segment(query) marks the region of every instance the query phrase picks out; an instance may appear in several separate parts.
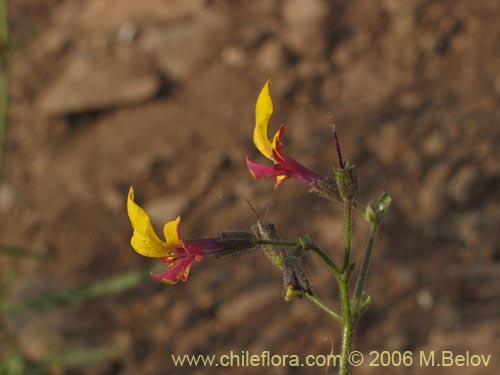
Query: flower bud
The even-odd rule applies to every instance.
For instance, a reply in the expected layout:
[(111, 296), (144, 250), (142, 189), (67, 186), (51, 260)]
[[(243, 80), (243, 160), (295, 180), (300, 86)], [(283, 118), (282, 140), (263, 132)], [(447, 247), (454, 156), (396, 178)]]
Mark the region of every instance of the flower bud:
[(358, 308), (357, 313), (358, 317), (362, 315), (363, 313), (367, 311), (371, 303), (371, 297), (367, 294), (364, 292), (363, 292), (360, 298), (359, 304), (357, 308)]
[(285, 259), (283, 263), (283, 278), (284, 300), (289, 301), (295, 298), (302, 298), (304, 293), (312, 294), (307, 276), (300, 258), (290, 254)]
[[(287, 253), (283, 246), (269, 245), (259, 245), (268, 260), (276, 267), (280, 270), (282, 270), (284, 261)], [(251, 228), (253, 232), (259, 239), (268, 240), (280, 240), (276, 227), (273, 223), (263, 223), (259, 222)]]
[(224, 230), (220, 232), (220, 238), (217, 239), (217, 243), (221, 248), (221, 250), (214, 253), (215, 258), (218, 258), (238, 252), (251, 249), (257, 246), (257, 237), (251, 232), (247, 230), (241, 229), (232, 229), (228, 230)]
[(383, 193), (375, 204), (369, 204), (365, 210), (364, 216), (367, 222), (373, 225), (377, 225), (387, 213), (390, 207), (392, 201), (392, 197), (387, 193)]
[(335, 170), (335, 174), (337, 187), (341, 197), (343, 201), (352, 202), (358, 190), (357, 179), (355, 171), (355, 166), (351, 165), (349, 161), (345, 161), (343, 168), (339, 168)]

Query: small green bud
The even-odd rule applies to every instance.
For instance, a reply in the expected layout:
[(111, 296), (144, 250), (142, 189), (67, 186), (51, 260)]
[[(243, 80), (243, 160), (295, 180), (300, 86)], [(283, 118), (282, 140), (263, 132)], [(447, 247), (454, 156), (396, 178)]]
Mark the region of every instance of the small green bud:
[(377, 203), (376, 207), (378, 214), (381, 220), (384, 216), (385, 216), (389, 209), (392, 202), (392, 197), (387, 193), (383, 193), (380, 197)]
[[(283, 246), (269, 245), (259, 245), (266, 257), (274, 266), (280, 270), (284, 269), (283, 268), (283, 263), (285, 259), (287, 252)], [(276, 227), (273, 223), (262, 223), (259, 221), (256, 225), (252, 226), (251, 230), (257, 238), (265, 240), (280, 240)]]
[(371, 204), (366, 207), (364, 215), (365, 219), (368, 223), (373, 225), (377, 225), (383, 218), (387, 213), (390, 207), (392, 201), (392, 197), (387, 193), (383, 193), (375, 204)]
[[(260, 247), (267, 258), (276, 268), (282, 271), (283, 279), (283, 293), (286, 301), (296, 298), (301, 298), (305, 292), (312, 294), (307, 276), (299, 256), (305, 251), (300, 245), (290, 252), (284, 246), (270, 245), (260, 245)], [(278, 234), (276, 227), (273, 223), (261, 223), (260, 221), (252, 227), (252, 230), (259, 239), (268, 240), (281, 240)]]
[(352, 202), (357, 193), (358, 189), (357, 179), (355, 171), (355, 166), (351, 165), (349, 161), (345, 161), (343, 168), (339, 168), (335, 170), (335, 174), (337, 187), (341, 197), (343, 201)]
[(369, 204), (366, 208), (364, 213), (364, 217), (367, 222), (371, 224), (378, 223), (378, 217), (375, 210), (371, 204)]
[(367, 311), (371, 303), (371, 297), (367, 294), (364, 292), (363, 292), (360, 298), (360, 300), (358, 304), (358, 308), (357, 313), (358, 317), (362, 315), (363, 313)]

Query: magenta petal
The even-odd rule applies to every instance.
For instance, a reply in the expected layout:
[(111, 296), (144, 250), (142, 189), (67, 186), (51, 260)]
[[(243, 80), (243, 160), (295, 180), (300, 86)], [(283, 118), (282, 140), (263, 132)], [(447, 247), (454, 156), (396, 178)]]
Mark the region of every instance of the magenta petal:
[(279, 164), (279, 168), (282, 169), (282, 173), (292, 177), (308, 185), (313, 186), (322, 178), (310, 170), (294, 160), (287, 157), (283, 162)]
[(219, 242), (219, 238), (203, 238), (201, 239), (196, 239), (185, 241), (184, 245), (187, 251), (191, 254), (202, 257), (204, 255), (213, 253), (219, 251), (223, 250)]
[(160, 281), (172, 284), (176, 283), (182, 278), (184, 282), (187, 277), (186, 271), (188, 271), (194, 261), (194, 257), (188, 256), (189, 257), (184, 257), (176, 260), (171, 263), (168, 270), (159, 274), (151, 273), (152, 277)]
[(250, 171), (255, 178), (265, 178), (276, 177), (284, 174), (283, 171), (278, 170), (273, 166), (267, 166), (259, 164), (252, 162), (247, 156), (246, 161), (247, 165)]

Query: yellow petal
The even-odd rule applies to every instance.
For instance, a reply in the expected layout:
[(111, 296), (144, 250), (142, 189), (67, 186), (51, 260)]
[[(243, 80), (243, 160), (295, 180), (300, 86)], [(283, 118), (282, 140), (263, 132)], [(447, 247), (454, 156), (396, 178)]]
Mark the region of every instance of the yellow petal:
[(281, 183), (288, 178), (287, 177), (286, 175), (279, 175), (281, 176), (277, 176), (276, 179), (274, 187), (274, 190), (276, 190)]
[(169, 247), (182, 247), (183, 245), (181, 239), (179, 238), (178, 231), (178, 226), (180, 221), (180, 217), (178, 217), (174, 220), (166, 223), (164, 227), (164, 235), (166, 240)]
[(270, 140), (268, 139), (267, 134), (268, 123), (273, 112), (273, 103), (269, 93), (270, 81), (269, 79), (262, 89), (258, 97), (255, 111), (256, 119), (256, 123), (253, 136), (254, 143), (257, 148), (263, 155), (272, 160), (272, 145)]
[(138, 205), (134, 201), (134, 191), (132, 186), (129, 191), (127, 202), (127, 209), (129, 218), (133, 227), (134, 231), (131, 241), (131, 244), (135, 251), (144, 256), (149, 257), (163, 257), (168, 255), (171, 249), (168, 244), (160, 240), (154, 231), (149, 218), (145, 211)]
[(275, 134), (271, 143), (271, 150), (276, 150), (278, 143), (279, 141), (280, 143), (280, 130), (278, 130)]

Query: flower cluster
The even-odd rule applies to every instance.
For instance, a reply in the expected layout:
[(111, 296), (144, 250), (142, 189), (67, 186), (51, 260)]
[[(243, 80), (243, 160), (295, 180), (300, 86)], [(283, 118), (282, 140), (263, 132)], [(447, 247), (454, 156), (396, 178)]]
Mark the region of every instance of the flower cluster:
[[(133, 249), (138, 253), (147, 257), (156, 258), (167, 266), (167, 271), (160, 273), (152, 273), (152, 277), (167, 284), (176, 284), (179, 280), (186, 281), (192, 265), (195, 261), (200, 261), (206, 256), (217, 256), (244, 249), (248, 249), (256, 246), (256, 242), (249, 238), (229, 238), (223, 235), (219, 237), (198, 239), (183, 241), (179, 233), (180, 217), (166, 223), (163, 229), (165, 240), (160, 240), (153, 228), (150, 219), (145, 211), (134, 200), (134, 191), (132, 186), (128, 194), (127, 205), (128, 215), (134, 230), (131, 242)], [(285, 154), (283, 150), (282, 138), (285, 132), (285, 125), (281, 126), (274, 136), (271, 142), (268, 138), (268, 124), (273, 111), (273, 104), (269, 93), (270, 81), (267, 81), (258, 96), (255, 112), (256, 119), (253, 137), (254, 143), (257, 148), (264, 156), (273, 161), (272, 167), (255, 163), (247, 157), (246, 162), (250, 171), (255, 178), (275, 178), (275, 188), (286, 179), (292, 177), (313, 188), (317, 189), (322, 181), (321, 177)], [(299, 288), (297, 280), (305, 280), (305, 274), (301, 268), (301, 263), (289, 260), (285, 261), (287, 257), (287, 251), (277, 246), (262, 245), (261, 248), (275, 266), (279, 264), (278, 268), (285, 273), (290, 282), (294, 284), (294, 288)], [(264, 240), (268, 239), (262, 230), (258, 232), (254, 231), (256, 237)], [(309, 288), (307, 281), (302, 281), (305, 290)], [(283, 268), (283, 264), (292, 265), (287, 267), (288, 271)], [(271, 253), (280, 255), (272, 257)], [(259, 221), (258, 227), (263, 228)]]
[[(267, 81), (258, 96), (255, 111), (255, 126), (253, 134), (253, 141), (258, 151), (273, 163), (269, 165), (255, 163), (247, 155), (246, 163), (252, 175), (256, 178), (271, 178), (275, 179), (274, 190), (286, 179), (294, 178), (307, 186), (310, 192), (327, 199), (341, 204), (344, 209), (344, 255), (342, 263), (337, 263), (318, 245), (308, 235), (289, 241), (281, 239), (274, 223), (265, 223), (260, 220), (249, 229), (231, 230), (222, 231), (218, 237), (197, 239), (184, 241), (179, 234), (180, 218), (167, 222), (163, 229), (165, 240), (161, 240), (156, 234), (146, 213), (134, 200), (134, 190), (130, 188), (127, 201), (128, 214), (134, 231), (131, 241), (132, 248), (143, 256), (155, 258), (166, 265), (166, 271), (151, 274), (156, 279), (169, 284), (176, 284), (179, 280), (186, 281), (193, 263), (202, 260), (206, 257), (217, 257), (257, 248), (261, 250), (273, 266), (281, 273), (283, 282), (283, 296), (286, 301), (304, 296), (332, 318), (340, 322), (343, 328), (339, 370), (341, 375), (349, 375), (352, 343), (357, 323), (370, 304), (370, 297), (364, 290), (371, 258), (379, 225), (388, 212), (392, 199), (387, 193), (383, 193), (377, 201), (362, 208), (357, 199), (358, 185), (355, 168), (349, 161), (343, 159), (335, 127), (333, 129), (338, 159), (338, 166), (324, 176), (318, 175), (286, 154), (282, 140), (285, 133), (285, 125), (281, 126), (271, 139), (268, 138), (268, 125), (273, 112), (273, 105), (270, 93), (270, 81)], [(307, 251), (316, 253), (330, 270), (338, 285), (340, 307), (340, 311), (335, 311), (318, 299), (311, 289), (301, 258)], [(358, 272), (353, 272), (357, 264), (351, 261), (351, 227), (353, 211), (358, 211), (369, 225), (370, 229), (363, 259)], [(351, 275), (357, 275), (355, 286), (351, 283)]]

